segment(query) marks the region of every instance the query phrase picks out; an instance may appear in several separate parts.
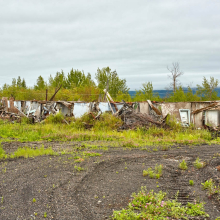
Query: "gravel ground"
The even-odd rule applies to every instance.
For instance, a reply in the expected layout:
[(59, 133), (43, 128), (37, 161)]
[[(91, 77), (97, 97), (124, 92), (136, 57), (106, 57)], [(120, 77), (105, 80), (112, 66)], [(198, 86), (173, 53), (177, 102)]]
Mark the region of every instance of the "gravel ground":
[[(167, 192), (170, 198), (174, 198), (175, 194), (179, 191), (179, 195), (178, 200), (184, 204), (191, 202), (195, 199), (206, 202), (205, 207), (206, 212), (210, 215), (210, 219), (214, 219), (220, 216), (220, 204), (216, 195), (209, 198), (206, 193), (201, 187), (201, 183), (206, 181), (207, 179), (212, 178), (219, 184), (220, 173), (216, 168), (220, 163), (220, 157), (214, 155), (219, 152), (220, 146), (216, 145), (211, 146), (204, 145), (200, 146), (190, 146), (174, 147), (166, 151), (161, 151), (149, 152), (145, 150), (113, 148), (109, 146), (108, 150), (103, 151), (101, 157), (91, 157), (80, 163), (74, 163), (74, 160), (69, 158), (69, 155), (55, 156), (44, 156), (26, 159), (22, 158), (5, 160), (0, 162), (1, 167), (0, 186), (0, 219), (5, 220), (46, 219), (69, 220), (67, 219), (86, 220), (95, 220), (108, 219), (112, 215), (113, 209), (116, 210), (126, 208), (133, 192), (138, 192), (142, 186), (146, 186), (148, 190), (152, 189), (156, 191), (162, 190)], [(156, 165), (157, 164), (163, 164), (163, 176), (159, 179), (150, 179), (142, 175), (143, 170)], [(44, 143), (45, 147), (52, 146), (54, 150), (63, 149), (69, 149), (74, 148), (82, 143), (70, 142), (66, 143), (52, 142)], [(21, 146), (26, 146), (27, 143), (21, 143), (13, 142), (11, 143), (2, 143), (3, 148), (7, 153), (12, 152)], [(200, 170), (193, 168), (193, 163), (198, 156), (208, 164)], [(188, 171), (183, 171), (177, 167), (182, 158), (186, 160), (188, 164)], [(28, 146), (37, 147), (42, 145), (38, 142), (29, 143)], [(84, 170), (79, 172), (74, 169), (76, 165), (84, 168)], [(189, 180), (194, 180), (195, 186), (189, 186)], [(101, 152), (99, 149), (95, 152)]]

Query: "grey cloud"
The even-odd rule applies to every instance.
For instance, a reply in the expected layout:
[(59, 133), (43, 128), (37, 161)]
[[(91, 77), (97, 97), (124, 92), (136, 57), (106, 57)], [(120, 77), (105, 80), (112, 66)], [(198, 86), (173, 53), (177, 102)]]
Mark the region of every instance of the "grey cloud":
[(166, 67), (174, 62), (178, 61), (185, 74), (181, 79), (182, 85), (187, 86), (189, 82), (194, 82), (194, 86), (202, 81), (203, 76), (212, 76), (219, 77), (220, 67), (219, 59), (220, 55), (220, 30), (219, 26), (220, 20), (219, 10), (220, 6), (220, 1), (197, 0), (193, 1), (157, 0), (152, 1), (148, 0), (129, 1), (121, 0), (103, 1), (99, 0), (89, 1), (57, 1), (53, 0), (43, 1), (18, 1), (12, 0), (8, 2), (0, 0), (0, 65), (1, 69), (0, 80), (0, 87), (4, 83), (11, 83), (11, 78), (20, 76), (25, 78), (30, 86), (36, 82), (36, 78), (41, 75), (46, 79), (62, 69), (67, 73), (72, 68), (81, 69), (94, 75), (97, 69), (108, 66), (112, 69), (116, 69), (120, 76), (127, 79), (128, 86), (132, 89), (138, 89), (144, 81), (152, 81), (155, 89), (162, 89), (168, 85), (169, 81), (167, 76), (169, 73)]

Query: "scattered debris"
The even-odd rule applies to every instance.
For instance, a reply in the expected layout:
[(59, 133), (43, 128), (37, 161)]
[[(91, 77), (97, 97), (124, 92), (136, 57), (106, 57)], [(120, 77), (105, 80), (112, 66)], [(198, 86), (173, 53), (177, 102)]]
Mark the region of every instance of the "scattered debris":
[(206, 125), (204, 125), (204, 129), (206, 129), (210, 131), (211, 133), (212, 138), (214, 139), (218, 137), (220, 137), (220, 126), (216, 127), (216, 128)]
[(197, 114), (203, 111), (205, 111), (210, 109), (219, 105), (219, 102), (215, 102), (206, 107), (198, 109), (194, 111), (192, 111), (192, 114)]
[[(55, 115), (61, 112), (66, 117), (80, 117), (86, 114), (91, 114), (94, 120), (98, 120), (103, 112), (109, 112), (115, 116), (121, 118), (124, 123), (120, 129), (135, 129), (138, 127), (145, 127), (146, 129), (152, 126), (162, 127), (166, 126), (165, 119), (168, 114), (174, 118), (184, 127), (189, 127), (192, 122), (195, 127), (200, 129), (204, 128), (209, 130), (212, 134), (213, 137), (220, 137), (220, 102), (218, 101), (195, 102), (163, 103), (152, 102), (148, 100), (145, 102), (135, 102), (128, 103), (124, 102), (114, 102), (114, 101), (108, 91), (108, 84), (104, 90), (104, 94), (106, 102), (92, 102), (88, 103), (80, 101), (53, 101), (61, 86), (55, 90), (53, 95), (47, 102), (47, 90), (46, 93), (46, 101), (39, 101), (35, 100), (29, 101), (17, 101), (12, 98), (3, 97), (0, 101), (0, 118), (11, 121), (19, 120), (23, 117), (29, 118), (31, 123), (41, 123), (51, 114)], [(91, 125), (85, 123), (85, 127), (90, 129)], [(62, 122), (68, 124), (69, 119)]]
[[(136, 104), (129, 104), (123, 101), (124, 102), (124, 106), (117, 112), (116, 112), (115, 116), (120, 116), (124, 123), (119, 129), (120, 130), (136, 129), (138, 127), (142, 127), (147, 129), (152, 126), (163, 127), (165, 126), (165, 118), (162, 117), (162, 114), (158, 115), (155, 111), (156, 107), (152, 108), (153, 112), (153, 114), (151, 110), (151, 114), (149, 114), (137, 112), (134, 111), (134, 105)], [(159, 112), (158, 108), (156, 111)], [(152, 103), (151, 104), (153, 107)]]
[(0, 110), (0, 119), (7, 120), (8, 120), (12, 122), (16, 121), (19, 122), (20, 122), (21, 118), (20, 116), (14, 113), (3, 111), (5, 110)]

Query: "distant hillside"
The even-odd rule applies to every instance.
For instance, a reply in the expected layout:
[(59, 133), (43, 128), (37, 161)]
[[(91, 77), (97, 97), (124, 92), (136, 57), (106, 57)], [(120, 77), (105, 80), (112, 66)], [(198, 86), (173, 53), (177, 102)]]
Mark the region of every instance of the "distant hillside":
[[(167, 96), (168, 94), (172, 93), (172, 91), (166, 90), (154, 90), (154, 93), (158, 93), (161, 98), (163, 98)], [(129, 94), (132, 96), (130, 97), (134, 97), (136, 93), (136, 91), (129, 91)], [(220, 98), (220, 88), (215, 89), (218, 91), (218, 95)], [(196, 92), (196, 88), (192, 88), (194, 94)], [(184, 88), (184, 91), (187, 91), (187, 88)]]

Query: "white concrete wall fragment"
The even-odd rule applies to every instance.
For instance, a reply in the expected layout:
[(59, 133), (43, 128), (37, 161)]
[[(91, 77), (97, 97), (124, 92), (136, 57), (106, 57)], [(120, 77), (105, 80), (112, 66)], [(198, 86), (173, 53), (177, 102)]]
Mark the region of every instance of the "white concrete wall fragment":
[(14, 101), (14, 106), (18, 109), (19, 109), (20, 112), (21, 110), (21, 101)]
[(106, 102), (100, 102), (99, 104), (99, 108), (100, 108), (102, 112), (111, 111), (111, 110), (108, 103)]
[(209, 126), (216, 127), (219, 125), (219, 116), (220, 112), (217, 110), (210, 110), (209, 112), (209, 110), (205, 112), (205, 124)]
[(89, 104), (91, 103), (74, 103), (74, 106), (73, 113), (76, 118), (80, 117), (86, 113), (89, 113)]
[(141, 102), (139, 103), (140, 109), (140, 113), (142, 113), (149, 114), (149, 110), (150, 108), (148, 102)]

